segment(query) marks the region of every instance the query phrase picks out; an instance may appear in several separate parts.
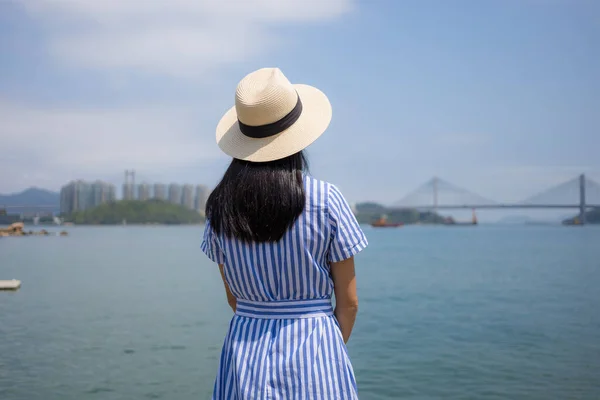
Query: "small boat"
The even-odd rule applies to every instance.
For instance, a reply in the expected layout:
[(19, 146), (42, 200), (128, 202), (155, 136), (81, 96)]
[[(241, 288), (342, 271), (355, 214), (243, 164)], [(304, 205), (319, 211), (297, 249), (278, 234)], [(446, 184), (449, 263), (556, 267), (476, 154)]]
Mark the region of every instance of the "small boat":
[(21, 285), (21, 281), (14, 279), (10, 280), (0, 280), (0, 290), (15, 290), (19, 289)]
[(372, 228), (373, 227), (392, 227), (390, 228), (396, 227), (400, 227), (404, 225), (402, 222), (398, 223), (388, 223), (387, 220), (387, 216), (382, 216), (382, 217), (375, 221), (371, 223)]

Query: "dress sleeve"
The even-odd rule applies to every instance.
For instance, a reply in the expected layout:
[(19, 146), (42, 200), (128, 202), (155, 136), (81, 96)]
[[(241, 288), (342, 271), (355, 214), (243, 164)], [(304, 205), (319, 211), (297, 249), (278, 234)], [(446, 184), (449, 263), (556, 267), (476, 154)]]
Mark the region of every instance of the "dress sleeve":
[(338, 262), (350, 258), (367, 247), (368, 243), (367, 239), (359, 225), (349, 205), (339, 190), (334, 185), (330, 185), (328, 193), (328, 206), (329, 222), (332, 228), (331, 238), (329, 250), (328, 261), (333, 262)]
[(203, 252), (207, 255), (209, 259), (219, 264), (224, 264), (225, 260), (225, 255), (220, 247), (218, 242), (217, 237), (210, 224), (210, 220), (206, 220), (205, 230), (204, 231), (203, 240), (201, 244), (201, 248)]

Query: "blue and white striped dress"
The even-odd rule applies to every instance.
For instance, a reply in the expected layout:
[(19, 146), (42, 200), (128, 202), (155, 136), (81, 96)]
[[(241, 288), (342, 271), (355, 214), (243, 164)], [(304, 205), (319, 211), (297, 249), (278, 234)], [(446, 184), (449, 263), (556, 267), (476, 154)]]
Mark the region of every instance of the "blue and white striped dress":
[(331, 303), (333, 288), (329, 264), (349, 258), (367, 247), (367, 240), (344, 197), (334, 185), (306, 176), (304, 180), (306, 199), (305, 210), (280, 241), (273, 243), (245, 243), (238, 240), (219, 236), (211, 229), (210, 222), (206, 224), (202, 249), (211, 260), (224, 266), (225, 278), (233, 295), (237, 298), (237, 311), (233, 317), (225, 339), (212, 399), (357, 399), (357, 388), (353, 370)]

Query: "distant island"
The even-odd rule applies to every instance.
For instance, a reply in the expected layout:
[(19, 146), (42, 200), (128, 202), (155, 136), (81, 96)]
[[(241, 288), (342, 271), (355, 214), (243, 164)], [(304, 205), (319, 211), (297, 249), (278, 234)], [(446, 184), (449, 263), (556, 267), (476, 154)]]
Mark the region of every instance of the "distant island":
[(355, 209), (355, 214), (358, 222), (364, 224), (369, 224), (379, 219), (384, 215), (387, 217), (387, 222), (393, 224), (397, 223), (410, 224), (443, 224), (448, 221), (442, 216), (433, 212), (429, 211), (420, 212), (419, 210), (410, 208), (390, 208), (377, 203), (369, 202), (356, 204)]
[(204, 221), (204, 217), (197, 212), (180, 205), (169, 203), (161, 200), (153, 199), (145, 201), (132, 200), (111, 202), (84, 211), (80, 211), (64, 216), (64, 222), (80, 225), (113, 225), (126, 223), (129, 224), (163, 224), (168, 225), (191, 224), (198, 224)]
[[(600, 208), (595, 208), (590, 210), (585, 213), (585, 224), (600, 224)], [(574, 217), (563, 220), (563, 225), (577, 225), (581, 224), (579, 215)]]

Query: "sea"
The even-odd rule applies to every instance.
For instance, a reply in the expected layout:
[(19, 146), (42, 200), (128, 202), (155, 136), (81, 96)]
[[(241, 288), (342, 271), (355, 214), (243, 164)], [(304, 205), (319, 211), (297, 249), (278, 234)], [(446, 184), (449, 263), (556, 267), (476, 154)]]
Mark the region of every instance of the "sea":
[[(371, 245), (356, 257), (360, 309), (348, 348), (355, 372), (361, 399), (534, 400), (600, 399), (600, 227), (526, 226), (481, 225), (476, 227), (411, 226), (395, 229), (363, 228)], [(114, 227), (67, 227), (70, 236), (0, 238), (0, 279), (21, 279), (22, 287), (16, 292), (0, 292), (0, 400), (210, 399), (221, 347), (231, 314), (218, 270), (199, 250), (203, 226), (118, 226)], [(64, 227), (46, 228), (56, 233)]]

